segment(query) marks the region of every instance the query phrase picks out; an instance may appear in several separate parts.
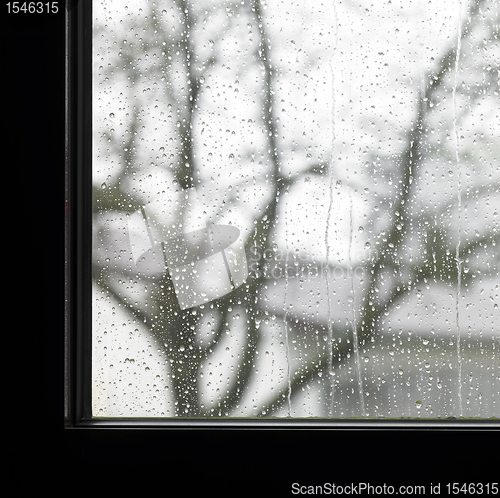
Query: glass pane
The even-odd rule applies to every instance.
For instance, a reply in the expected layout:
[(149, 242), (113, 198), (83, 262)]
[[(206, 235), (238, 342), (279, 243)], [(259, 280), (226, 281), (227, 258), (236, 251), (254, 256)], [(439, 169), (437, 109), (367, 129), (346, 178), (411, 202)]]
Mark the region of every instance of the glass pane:
[(93, 2), (93, 415), (97, 417), (500, 417), (499, 301), (500, 119), (500, 6), (494, 0), (430, 2), (422, 0), (380, 2), (341, 0), (322, 2), (262, 0), (139, 1), (97, 0)]

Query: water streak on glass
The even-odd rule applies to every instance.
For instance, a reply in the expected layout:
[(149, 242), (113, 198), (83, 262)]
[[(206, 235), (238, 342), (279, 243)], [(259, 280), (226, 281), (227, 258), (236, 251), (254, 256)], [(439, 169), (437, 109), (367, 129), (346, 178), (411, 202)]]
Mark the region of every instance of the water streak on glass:
[(215, 0), (93, 1), (93, 273), (92, 410), (95, 417), (232, 418), (487, 418), (499, 416), (500, 349), (500, 144), (500, 6), (493, 0), (441, 1), (354, 1)]

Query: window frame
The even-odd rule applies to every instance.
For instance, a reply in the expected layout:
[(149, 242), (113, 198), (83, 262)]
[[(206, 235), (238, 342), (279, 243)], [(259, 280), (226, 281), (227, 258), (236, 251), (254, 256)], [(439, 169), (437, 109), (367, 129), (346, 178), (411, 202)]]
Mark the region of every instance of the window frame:
[(92, 0), (66, 0), (66, 91), (65, 100), (66, 110), (66, 172), (65, 269), (65, 378), (64, 424), (66, 428), (90, 427), (97, 428), (239, 428), (358, 429), (378, 430), (385, 429), (471, 429), (500, 428), (499, 419), (415, 419), (411, 418), (397, 419), (322, 419), (278, 418), (261, 419), (247, 418), (183, 418), (179, 417), (151, 418), (94, 418), (91, 413), (92, 385), (92, 215)]
[(89, 209), (91, 198), (91, 158), (92, 146), (88, 139), (91, 135), (92, 102), (91, 97), (91, 61), (92, 57), (91, 20), (91, 2), (68, 0), (66, 4), (66, 93), (65, 97), (66, 127), (65, 233), (65, 427), (74, 427), (91, 418), (90, 396), (91, 388), (89, 368), (91, 364), (91, 304), (89, 292), (91, 281), (90, 265), (91, 235), (91, 217)]

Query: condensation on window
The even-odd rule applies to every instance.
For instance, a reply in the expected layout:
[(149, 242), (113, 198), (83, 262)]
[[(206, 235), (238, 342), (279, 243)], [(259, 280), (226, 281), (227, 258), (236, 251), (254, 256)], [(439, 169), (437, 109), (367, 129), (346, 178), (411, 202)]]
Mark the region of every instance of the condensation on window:
[(494, 0), (389, 0), (385, 1), (175, 0), (93, 0), (93, 417), (249, 417), (392, 418), (499, 417), (500, 413), (499, 211), (500, 207), (500, 6)]

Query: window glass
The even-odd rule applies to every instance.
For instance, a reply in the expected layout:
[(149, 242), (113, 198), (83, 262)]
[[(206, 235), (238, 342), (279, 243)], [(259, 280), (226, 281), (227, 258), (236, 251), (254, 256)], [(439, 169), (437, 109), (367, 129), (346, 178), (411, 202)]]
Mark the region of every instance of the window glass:
[(92, 412), (94, 417), (419, 417), (500, 417), (499, 213), (500, 209), (500, 7), (494, 0), (461, 1), (393, 0), (384, 1), (174, 0), (141, 1), (97, 0), (93, 2), (93, 330)]

